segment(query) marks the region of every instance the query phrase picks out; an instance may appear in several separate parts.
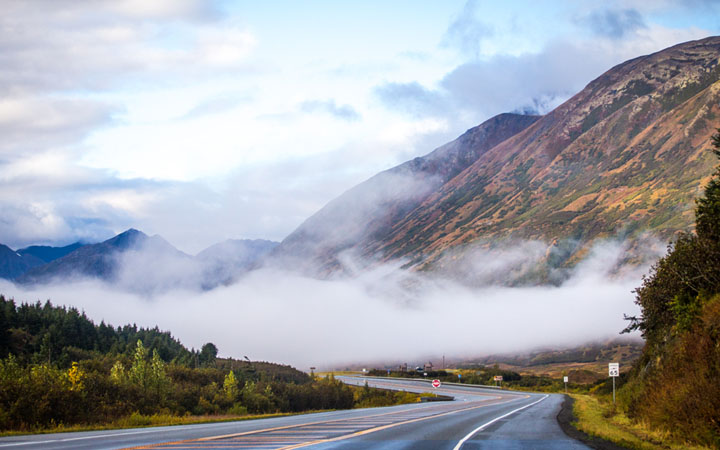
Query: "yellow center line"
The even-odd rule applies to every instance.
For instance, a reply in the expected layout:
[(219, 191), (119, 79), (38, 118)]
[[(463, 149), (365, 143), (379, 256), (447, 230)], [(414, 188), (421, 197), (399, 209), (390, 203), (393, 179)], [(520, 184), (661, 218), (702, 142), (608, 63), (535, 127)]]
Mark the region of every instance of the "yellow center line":
[[(320, 424), (332, 424), (338, 422), (358, 419), (369, 420), (379, 417), (402, 413), (406, 413), (408, 411), (393, 411), (359, 418), (344, 418), (300, 424), (282, 426), (231, 434), (207, 437), (203, 438), (191, 439), (162, 443), (144, 445), (126, 448), (125, 450), (135, 450), (148, 449), (166, 446), (176, 446), (191, 442), (204, 441), (227, 439), (237, 437), (270, 432), (277, 430), (284, 430)], [(413, 411), (421, 411), (435, 408), (439, 409), (438, 405), (429, 405), (424, 407), (419, 407)]]
[[(430, 405), (426, 407), (420, 407), (412, 411), (395, 411), (358, 418), (345, 418), (269, 428), (238, 433), (200, 438), (183, 440), (172, 442), (145, 445), (127, 448), (126, 450), (135, 450), (165, 447), (169, 449), (173, 447), (186, 448), (225, 448), (225, 446), (199, 447), (192, 446), (204, 442), (245, 437), (257, 438), (256, 434), (265, 433), (273, 435), (272, 437), (279, 438), (274, 433), (282, 432), (279, 430), (290, 430), (296, 428), (326, 424), (335, 424), (339, 422), (343, 422), (360, 420), (365, 421), (380, 417), (394, 415), (398, 416), (409, 415), (415, 412), (425, 412), (432, 409), (447, 409), (448, 405)], [(456, 413), (509, 402), (518, 399), (515, 395), (504, 401), (496, 401), (503, 400), (503, 396), (496, 396), (483, 401), (484, 404), (467, 408), (453, 410), (437, 414), (432, 414), (427, 416), (386, 424), (347, 435), (326, 439), (322, 439), (280, 448), (277, 450), (289, 450), (319, 443), (338, 441), (402, 425)], [(310, 434), (297, 430), (295, 437), (300, 438), (299, 434)], [(370, 427), (374, 423), (368, 423)]]
[[(361, 431), (351, 434), (333, 438), (325, 439), (302, 443), (277, 449), (278, 450), (291, 450), (313, 445), (324, 443), (340, 441), (380, 431), (398, 426), (422, 421), (462, 412), (490, 406), (489, 403), (477, 406), (445, 412), (440, 414), (418, 418), (386, 425)], [(512, 400), (507, 400), (508, 401), (493, 404), (495, 405), (505, 403)]]

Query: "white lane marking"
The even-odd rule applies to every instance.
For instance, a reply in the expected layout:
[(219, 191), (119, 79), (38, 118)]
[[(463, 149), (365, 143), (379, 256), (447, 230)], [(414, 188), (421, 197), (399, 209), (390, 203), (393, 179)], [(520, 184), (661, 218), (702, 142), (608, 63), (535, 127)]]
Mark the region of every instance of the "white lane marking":
[[(221, 428), (221, 427), (235, 424), (237, 422), (219, 422), (221, 423), (178, 425), (174, 426), (152, 427), (146, 430), (130, 431), (108, 434), (95, 435), (70, 438), (54, 439), (33, 441), (17, 442), (4, 444), (0, 444), (0, 448), (7, 447), (13, 447), (33, 445), (39, 445), (51, 443), (65, 442), (123, 436), (127, 436), (157, 432), (173, 431), (191, 429), (198, 430), (210, 428)], [(436, 405), (418, 406), (412, 408), (408, 408), (409, 411), (414, 411), (432, 408)], [(365, 418), (396, 414), (395, 411), (367, 416), (356, 416), (359, 418)], [(311, 422), (304, 424), (288, 426), (291, 427), (297, 427), (317, 423), (326, 423), (322, 420), (319, 422)], [(353, 419), (353, 417), (334, 419), (334, 421)], [(324, 417), (326, 413), (318, 413), (317, 417)], [(343, 412), (363, 411), (361, 410), (348, 410)], [(364, 410), (373, 409), (371, 408), (365, 408)], [(413, 403), (409, 406), (416, 406)]]
[(23, 445), (38, 445), (57, 442), (65, 442), (109, 437), (126, 436), (138, 434), (142, 434), (154, 432), (157, 432), (157, 430), (149, 430), (145, 431), (142, 431), (101, 435), (85, 436), (81, 437), (60, 439), (56, 439), (41, 441), (31, 441), (16, 443), (4, 444), (0, 444), (0, 447), (25, 446)]
[[(71, 438), (54, 439), (48, 440), (28, 441), (16, 443), (0, 444), (0, 447), (8, 447), (32, 445), (39, 445), (49, 443), (64, 442), (112, 437), (127, 436), (157, 432), (171, 431), (188, 429), (193, 427), (192, 423), (191, 425), (183, 425), (167, 427), (153, 427), (146, 430), (119, 432), (121, 433), (106, 434), (86, 436)], [(196, 430), (201, 429), (218, 427), (222, 425), (228, 425), (224, 422), (211, 424), (203, 426), (200, 424), (195, 424)]]
[(494, 419), (478, 427), (467, 435), (462, 439), (458, 443), (453, 450), (460, 450), (463, 444), (475, 434), (490, 425), (500, 420), (517, 412), (530, 407), (546, 399), (548, 397), (547, 393), (544, 397), (539, 400), (532, 403), (516, 409)]

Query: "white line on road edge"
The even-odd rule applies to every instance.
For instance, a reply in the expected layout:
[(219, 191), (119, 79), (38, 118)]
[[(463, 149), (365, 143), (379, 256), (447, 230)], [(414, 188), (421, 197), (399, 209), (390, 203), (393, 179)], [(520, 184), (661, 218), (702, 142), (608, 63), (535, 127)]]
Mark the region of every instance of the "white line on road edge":
[[(0, 448), (5, 447), (12, 447), (44, 444), (51, 443), (75, 441), (81, 440), (98, 439), (110, 437), (128, 436), (165, 431), (166, 427), (175, 430), (180, 430), (192, 427), (196, 430), (208, 428), (219, 425), (226, 425), (233, 422), (217, 422), (208, 424), (199, 424), (177, 425), (153, 427), (148, 429), (138, 430), (134, 429), (118, 430), (120, 432), (109, 434), (94, 434), (87, 436), (65, 438), (61, 438), (46, 440), (33, 440), (0, 444)], [(19, 437), (31, 437), (35, 435), (27, 435)], [(93, 433), (92, 430), (86, 433)]]
[(545, 395), (544, 397), (539, 400), (532, 403), (516, 409), (503, 415), (496, 418), (478, 427), (467, 435), (462, 439), (458, 443), (453, 450), (460, 450), (463, 444), (474, 435), (486, 427), (500, 420), (517, 412), (530, 407), (546, 399), (549, 395)]

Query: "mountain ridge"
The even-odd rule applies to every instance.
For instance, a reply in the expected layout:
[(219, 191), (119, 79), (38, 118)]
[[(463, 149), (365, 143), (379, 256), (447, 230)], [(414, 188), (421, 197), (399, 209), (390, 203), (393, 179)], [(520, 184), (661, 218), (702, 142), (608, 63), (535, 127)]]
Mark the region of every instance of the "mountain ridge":
[[(703, 183), (712, 171), (712, 155), (707, 151), (714, 128), (712, 124), (720, 115), (720, 36), (683, 43), (655, 53), (631, 59), (610, 69), (554, 110), (484, 151), (470, 164), (448, 180), (434, 187), (417, 203), (373, 234), (363, 236), (355, 242), (338, 245), (331, 239), (302, 241), (305, 223), (280, 245), (281, 250), (288, 249), (287, 241), (296, 238), (295, 247), (308, 246), (329, 262), (348, 249), (368, 261), (406, 260), (406, 267), (425, 269), (451, 264), (460, 252), (512, 240), (538, 240), (551, 244), (559, 240), (580, 241), (563, 262), (576, 260), (597, 239), (618, 237), (637, 239), (648, 231), (664, 240), (692, 227), (692, 204)], [(353, 204), (342, 204), (344, 193), (305, 222), (320, 230), (332, 229), (332, 223), (323, 223), (323, 213), (329, 207), (339, 211), (352, 211)]]
[(329, 203), (308, 219), (282, 241), (270, 254), (270, 264), (278, 264), (288, 267), (308, 268), (310, 274), (326, 273), (342, 268), (339, 252), (356, 246), (363, 241), (383, 234), (402, 217), (420, 204), (437, 188), (454, 177), (491, 148), (534, 123), (540, 116), (504, 113), (491, 118), (479, 125), (468, 130), (456, 139), (421, 157), (415, 158), (378, 174), (348, 190)]

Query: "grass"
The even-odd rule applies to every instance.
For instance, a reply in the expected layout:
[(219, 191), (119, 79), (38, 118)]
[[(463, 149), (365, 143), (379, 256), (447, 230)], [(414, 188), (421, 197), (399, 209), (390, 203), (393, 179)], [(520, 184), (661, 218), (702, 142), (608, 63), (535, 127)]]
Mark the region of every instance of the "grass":
[(214, 423), (252, 420), (315, 413), (325, 411), (305, 411), (300, 413), (280, 413), (249, 415), (222, 415), (178, 416), (167, 414), (144, 415), (135, 413), (106, 424), (78, 425), (67, 426), (62, 424), (58, 424), (52, 427), (22, 431), (0, 431), (0, 437), (34, 434), (42, 434), (76, 432), (111, 430), (133, 428), (138, 428)]
[(650, 428), (642, 423), (634, 422), (623, 413), (615, 408), (610, 401), (603, 400), (595, 396), (583, 394), (570, 394), (575, 400), (573, 411), (578, 420), (574, 425), (578, 429), (592, 436), (599, 437), (630, 449), (645, 450), (708, 450), (708, 447), (697, 446), (672, 441), (667, 433)]

